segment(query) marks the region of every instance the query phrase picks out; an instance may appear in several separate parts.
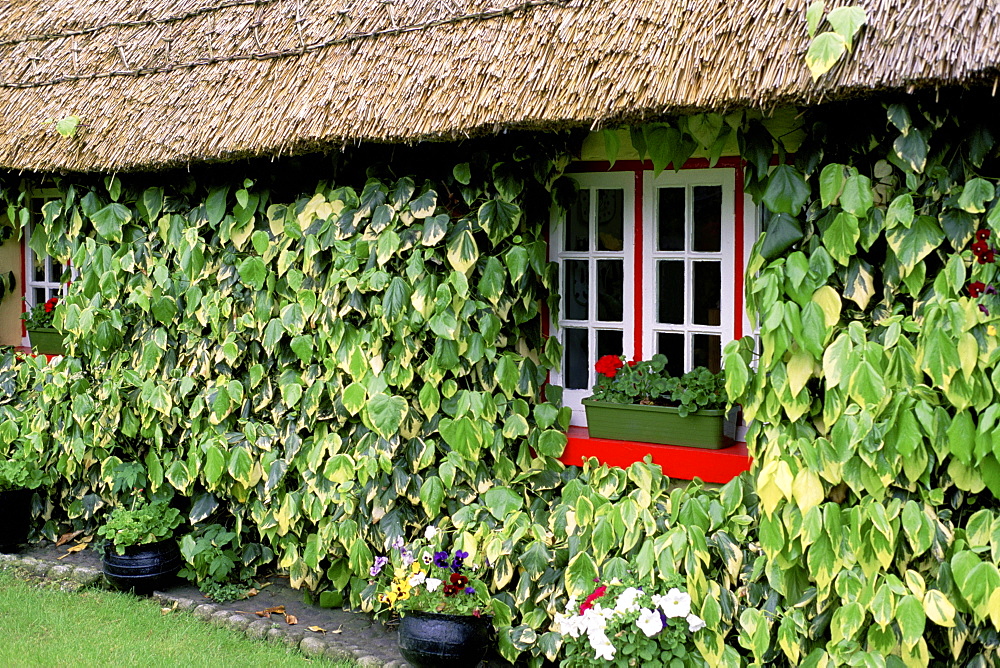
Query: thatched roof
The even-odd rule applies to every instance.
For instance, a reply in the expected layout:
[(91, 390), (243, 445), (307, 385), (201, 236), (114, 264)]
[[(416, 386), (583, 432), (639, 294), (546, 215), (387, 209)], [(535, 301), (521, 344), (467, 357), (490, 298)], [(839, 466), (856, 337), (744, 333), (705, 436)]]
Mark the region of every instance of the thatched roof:
[[(992, 86), (1000, 60), (1000, 15), (993, 0), (857, 0), (867, 9), (870, 23), (857, 38), (854, 54), (814, 84), (804, 63), (806, 0), (266, 0), (7, 0), (0, 9), (0, 167), (40, 170), (122, 170), (155, 168), (250, 156), (288, 155), (366, 141), (403, 142), (460, 137), (512, 128), (588, 127), (698, 110), (805, 104), (883, 89), (984, 81)], [(76, 137), (63, 139), (46, 119), (81, 116), (84, 126)]]

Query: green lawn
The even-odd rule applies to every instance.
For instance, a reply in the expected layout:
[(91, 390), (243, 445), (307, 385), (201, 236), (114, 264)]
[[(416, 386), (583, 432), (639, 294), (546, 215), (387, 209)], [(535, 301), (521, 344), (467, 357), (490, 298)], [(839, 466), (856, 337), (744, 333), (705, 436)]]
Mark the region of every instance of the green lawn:
[(190, 667), (259, 666), (274, 668), (282, 666), (315, 666), (351, 668), (358, 664), (311, 659), (280, 646), (250, 639), (236, 632), (214, 627), (182, 611), (163, 614), (157, 602), (114, 592), (91, 590), (69, 593), (19, 580), (0, 570), (0, 614), (5, 630), (0, 635), (0, 666), (42, 666), (46, 667), (95, 665), (118, 666), (179, 666)]

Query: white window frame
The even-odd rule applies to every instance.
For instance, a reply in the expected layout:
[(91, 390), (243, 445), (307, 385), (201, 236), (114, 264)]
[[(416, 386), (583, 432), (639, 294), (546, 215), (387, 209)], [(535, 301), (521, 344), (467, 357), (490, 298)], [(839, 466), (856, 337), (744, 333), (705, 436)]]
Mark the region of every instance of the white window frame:
[[(665, 171), (655, 178), (652, 171), (644, 173), (643, 186), (643, 224), (644, 228), (643, 269), (643, 284), (650, 288), (643, 291), (643, 313), (642, 334), (644, 357), (649, 359), (657, 348), (657, 333), (683, 333), (685, 342), (683, 368), (687, 371), (694, 367), (691, 339), (696, 334), (719, 335), (720, 348), (734, 338), (733, 319), (725, 316), (734, 312), (735, 305), (733, 294), (735, 275), (733, 258), (736, 238), (735, 213), (735, 170), (728, 168), (713, 169), (690, 169), (679, 172)], [(687, 248), (693, 238), (693, 190), (694, 186), (720, 186), (722, 190), (720, 233), (720, 252), (698, 252)], [(657, 189), (663, 187), (686, 188), (685, 233), (685, 249), (681, 251), (657, 251), (656, 227), (659, 200)], [(681, 260), (685, 264), (684, 307), (684, 324), (657, 323), (657, 261), (661, 259)], [(693, 264), (701, 259), (720, 262), (720, 316), (718, 326), (693, 323), (693, 302), (691, 284), (693, 280)]]
[[(628, 359), (636, 356), (637, 326), (641, 328), (638, 334), (644, 360), (650, 358), (656, 349), (657, 332), (675, 331), (685, 333), (685, 370), (693, 367), (691, 337), (695, 334), (719, 335), (720, 350), (741, 331), (748, 331), (745, 313), (736, 314), (735, 283), (737, 263), (745, 267), (749, 249), (757, 236), (755, 208), (744, 193), (737, 193), (737, 169), (732, 167), (706, 168), (663, 171), (658, 177), (650, 170), (643, 170), (641, 196), (642, 220), (642, 282), (644, 288), (641, 297), (643, 322), (639, 325), (635, 322), (635, 310), (628, 307), (635, 302), (635, 260), (637, 253), (635, 234), (635, 215), (636, 171), (584, 172), (567, 174), (583, 189), (622, 188), (625, 194), (623, 212), (624, 236), (624, 288), (623, 353)], [(701, 185), (718, 185), (722, 187), (721, 243), (719, 252), (673, 251), (656, 251), (657, 187), (692, 187)], [(685, 288), (685, 326), (656, 323), (656, 259), (669, 258), (684, 258), (686, 282), (692, 280), (691, 264), (699, 259), (720, 260), (720, 325), (690, 324), (693, 309), (691, 291)], [(607, 257), (609, 253), (590, 250), (586, 253), (565, 251), (566, 211), (553, 210), (551, 218), (549, 243), (551, 260), (559, 264), (560, 294), (565, 278), (562, 262), (567, 259)], [(586, 426), (586, 419), (582, 400), (591, 394), (590, 389), (570, 390), (564, 386), (565, 370), (561, 369), (551, 371), (549, 382), (563, 387), (563, 405), (572, 408), (571, 425)], [(561, 303), (559, 315), (550, 319), (551, 332), (565, 342), (563, 331), (566, 326), (587, 327), (590, 333), (588, 350), (596, 351), (596, 329), (608, 324), (596, 321), (593, 317), (585, 321), (566, 319)], [(736, 258), (736, 209), (743, 206), (744, 233), (742, 258)], [(686, 224), (689, 230), (692, 223), (692, 197), (686, 199)], [(596, 294), (596, 272), (590, 271), (591, 294)], [(592, 367), (589, 371), (592, 384), (597, 378)], [(591, 317), (595, 313), (596, 301), (591, 299)], [(595, 214), (591, 206), (591, 223), (593, 227)]]
[[(580, 190), (591, 190), (590, 231), (589, 236), (591, 247), (588, 251), (569, 251), (565, 249), (565, 232), (567, 212), (553, 211), (551, 219), (550, 258), (559, 264), (559, 289), (561, 294), (566, 276), (563, 267), (564, 260), (588, 260), (591, 268), (589, 272), (589, 295), (597, 295), (597, 281), (596, 262), (600, 259), (621, 259), (623, 263), (623, 320), (618, 322), (600, 321), (596, 318), (597, 299), (589, 299), (588, 318), (584, 320), (568, 320), (563, 305), (551, 324), (562, 342), (562, 332), (566, 327), (586, 328), (588, 332), (588, 351), (597, 351), (597, 330), (622, 330), (624, 355), (631, 357), (634, 353), (634, 310), (630, 307), (634, 302), (634, 257), (635, 181), (633, 172), (611, 172), (600, 174), (572, 174)], [(623, 247), (621, 251), (596, 251), (596, 191), (602, 189), (621, 189), (623, 193)], [(573, 409), (572, 424), (586, 424), (582, 400), (591, 394), (590, 387), (583, 389), (567, 389), (564, 384), (565, 372), (561, 368), (552, 372), (550, 382), (563, 387), (563, 404)], [(596, 371), (592, 367), (588, 371), (591, 387), (596, 380)]]

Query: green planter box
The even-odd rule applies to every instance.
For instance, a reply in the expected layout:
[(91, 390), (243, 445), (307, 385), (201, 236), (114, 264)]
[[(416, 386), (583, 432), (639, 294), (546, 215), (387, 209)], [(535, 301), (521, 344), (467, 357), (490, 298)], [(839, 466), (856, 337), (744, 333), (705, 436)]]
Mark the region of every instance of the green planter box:
[(590, 437), (713, 449), (719, 449), (733, 445), (733, 440), (724, 434), (727, 415), (725, 410), (701, 410), (683, 417), (678, 415), (678, 409), (670, 407), (620, 404), (584, 400)]
[(63, 342), (63, 334), (54, 328), (40, 328), (36, 329), (27, 329), (31, 346), (37, 354), (61, 355), (66, 353)]

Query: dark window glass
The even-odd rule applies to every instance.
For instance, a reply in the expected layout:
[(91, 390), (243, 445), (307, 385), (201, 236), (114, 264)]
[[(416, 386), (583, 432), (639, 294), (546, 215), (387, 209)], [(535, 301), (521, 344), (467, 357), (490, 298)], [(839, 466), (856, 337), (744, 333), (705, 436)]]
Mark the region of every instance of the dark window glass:
[(564, 373), (566, 389), (586, 389), (591, 386), (590, 377), (591, 362), (588, 352), (588, 330), (577, 328), (565, 328), (565, 350)]
[(33, 280), (39, 282), (46, 282), (47, 280), (44, 262), (37, 262), (34, 266), (34, 276)]
[(598, 260), (597, 265), (597, 292), (598, 296), (597, 303), (597, 320), (619, 322), (623, 320), (624, 280), (623, 260)]
[(679, 376), (684, 374), (684, 335), (679, 333), (664, 333), (662, 332), (657, 334), (657, 353), (667, 356), (667, 371), (674, 376)]
[(59, 282), (63, 273), (64, 269), (60, 263), (53, 261), (51, 268), (51, 274), (49, 280), (52, 282)]
[(564, 265), (565, 280), (564, 295), (565, 318), (575, 320), (586, 320), (589, 316), (588, 308), (589, 302), (589, 264), (587, 260), (565, 260)]
[(660, 188), (658, 200), (658, 218), (657, 249), (661, 251), (680, 251), (685, 249), (685, 188)]
[(658, 284), (657, 288), (658, 308), (658, 322), (662, 323), (679, 324), (684, 324), (684, 261), (662, 260), (657, 262)]
[(602, 251), (621, 251), (624, 247), (624, 192), (620, 189), (602, 189), (597, 191), (597, 223), (598, 237), (597, 250)]
[(35, 304), (41, 304), (47, 301), (46, 290), (43, 288), (37, 288), (37, 287), (33, 289), (34, 297)]
[(694, 186), (693, 219), (693, 250), (699, 252), (720, 252), (721, 245), (722, 186)]
[(623, 332), (619, 330), (597, 330), (597, 354), (593, 362), (606, 355), (612, 355), (619, 356), (623, 354)]
[(694, 274), (693, 279), (693, 322), (697, 324), (719, 326), (720, 320), (721, 267), (719, 262), (695, 262), (693, 268)]
[(721, 369), (721, 343), (720, 336), (708, 334), (694, 334), (692, 338), (693, 340), (693, 362), (694, 366), (706, 366), (710, 371), (718, 373)]
[(575, 200), (567, 213), (565, 250), (570, 251), (585, 252), (590, 250), (589, 243), (590, 191), (585, 189), (579, 191)]

